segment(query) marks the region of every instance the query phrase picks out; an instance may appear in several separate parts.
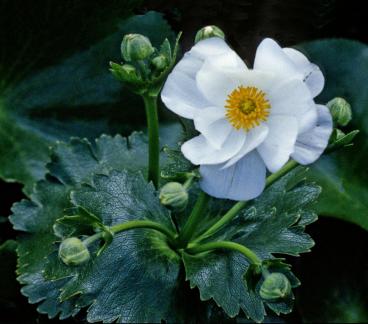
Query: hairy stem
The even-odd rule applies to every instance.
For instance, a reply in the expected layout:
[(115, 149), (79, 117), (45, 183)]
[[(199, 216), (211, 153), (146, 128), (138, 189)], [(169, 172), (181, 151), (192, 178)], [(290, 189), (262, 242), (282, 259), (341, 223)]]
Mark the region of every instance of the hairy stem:
[(142, 96), (144, 101), (146, 114), (148, 131), (149, 140), (148, 175), (148, 181), (152, 181), (157, 189), (159, 182), (159, 127), (157, 109), (157, 96), (150, 96), (146, 94)]
[(211, 242), (203, 244), (199, 244), (189, 243), (187, 251), (192, 254), (196, 254), (208, 251), (219, 249), (224, 249), (236, 251), (244, 255), (252, 264), (256, 264), (260, 265), (262, 262), (254, 252), (248, 248), (241, 244), (229, 241), (219, 241), (215, 242)]
[[(207, 230), (201, 235), (192, 242), (199, 242), (209, 237), (218, 232), (222, 227), (228, 223), (247, 205), (248, 201), (240, 201), (235, 203), (233, 207), (225, 213), (223, 217), (219, 221), (214, 224)], [(277, 172), (270, 175), (266, 180), (266, 187), (268, 187), (280, 178), (295, 168), (299, 164), (293, 160), (291, 160), (281, 169)]]

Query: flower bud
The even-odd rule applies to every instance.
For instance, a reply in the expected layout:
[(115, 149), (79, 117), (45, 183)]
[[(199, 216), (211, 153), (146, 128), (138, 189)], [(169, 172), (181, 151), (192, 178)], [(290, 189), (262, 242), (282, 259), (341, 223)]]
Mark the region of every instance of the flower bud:
[(285, 275), (281, 273), (276, 272), (268, 275), (266, 277), (260, 288), (260, 295), (262, 299), (268, 300), (272, 300), (287, 297), (291, 292), (291, 285), (289, 279)]
[(166, 184), (161, 188), (159, 197), (162, 204), (166, 206), (172, 207), (173, 209), (182, 210), (185, 208), (188, 202), (188, 195), (187, 191), (182, 184), (181, 184), (177, 182), (170, 182)]
[(327, 103), (327, 106), (330, 110), (333, 120), (336, 125), (342, 126), (346, 126), (350, 121), (352, 117), (352, 113), (350, 104), (344, 99), (342, 98), (336, 97)]
[(125, 35), (121, 44), (121, 48), (122, 56), (124, 60), (130, 62), (134, 61), (143, 60), (149, 57), (154, 51), (154, 49), (149, 39), (143, 35), (137, 34), (129, 34)]
[(168, 60), (164, 55), (160, 55), (152, 59), (152, 65), (159, 71), (161, 71), (165, 69), (169, 64)]
[(198, 31), (195, 37), (195, 43), (197, 43), (202, 40), (213, 37), (219, 37), (223, 39), (225, 38), (225, 34), (224, 33), (219, 27), (212, 25), (210, 26), (208, 26), (204, 27)]
[(75, 237), (71, 237), (64, 240), (61, 244), (59, 248), (59, 256), (63, 262), (67, 265), (78, 265), (82, 264), (86, 262), (90, 259), (90, 254), (88, 249), (83, 242), (79, 239)]

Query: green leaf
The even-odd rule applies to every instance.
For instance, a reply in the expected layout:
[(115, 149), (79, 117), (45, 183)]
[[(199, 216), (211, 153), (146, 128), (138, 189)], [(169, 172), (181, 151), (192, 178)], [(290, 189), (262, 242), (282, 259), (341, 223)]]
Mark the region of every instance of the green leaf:
[[(262, 196), (244, 210), (227, 226), (216, 234), (217, 240), (232, 240), (244, 245), (252, 250), (263, 260), (274, 258), (273, 254), (299, 255), (304, 252), (308, 252), (314, 243), (310, 236), (304, 233), (305, 225), (315, 221), (317, 217), (311, 210), (311, 205), (319, 195), (321, 189), (316, 185), (305, 183), (303, 179), (305, 175), (305, 169), (299, 168), (277, 182), (264, 192)], [(191, 287), (198, 287), (203, 301), (212, 298), (231, 317), (238, 315), (241, 308), (245, 315), (255, 321), (262, 321), (265, 314), (264, 304), (257, 292), (246, 288), (243, 278), (250, 266), (247, 260), (237, 252), (222, 251), (218, 250), (197, 255), (183, 254), (187, 278), (190, 282)], [(286, 302), (274, 303), (264, 303), (270, 308), (277, 313), (287, 313), (291, 311), (292, 305), (292, 299)], [(294, 287), (299, 283), (288, 269), (287, 274)]]
[(183, 155), (179, 147), (172, 149), (167, 146), (163, 147), (163, 152), (166, 154), (168, 162), (165, 166), (161, 171), (161, 177), (173, 181), (184, 181), (187, 179), (187, 175), (193, 170), (193, 166)]
[(368, 175), (365, 162), (368, 156), (368, 112), (368, 95), (365, 89), (368, 79), (368, 58), (366, 54), (368, 49), (367, 45), (352, 40), (336, 39), (307, 42), (300, 45), (300, 49), (306, 52), (312, 61), (321, 67), (326, 79), (325, 89), (317, 99), (318, 102), (325, 103), (336, 96), (343, 97), (351, 104), (353, 112), (353, 119), (348, 128), (361, 130), (354, 140), (354, 146), (342, 149), (328, 156), (324, 156), (313, 167), (312, 177), (324, 188), (317, 207), (317, 212), (322, 215), (336, 217), (359, 225), (368, 231), (368, 191), (367, 187)]
[(78, 53), (60, 63), (56, 66), (47, 68), (35, 75), (27, 78), (14, 87), (0, 93), (0, 177), (9, 181), (17, 181), (25, 184), (25, 191), (29, 193), (34, 182), (44, 178), (46, 170), (45, 165), (48, 161), (49, 146), (57, 140), (67, 140), (72, 136), (94, 138), (103, 133), (113, 134), (130, 132), (132, 128), (142, 127), (145, 121), (142, 100), (137, 96), (131, 93), (115, 80), (109, 71), (107, 63), (111, 60), (120, 60), (120, 43), (124, 34), (134, 32), (144, 34), (150, 38), (154, 46), (159, 46), (166, 37), (173, 43), (175, 38), (173, 33), (161, 14), (153, 12), (149, 12), (144, 15), (131, 17), (125, 20), (116, 26), (116, 32), (108, 36), (84, 52)]
[(104, 226), (99, 218), (82, 208), (76, 208), (72, 210), (78, 214), (68, 215), (64, 216), (56, 220), (53, 228), (55, 235), (62, 239), (73, 236), (77, 236), (87, 232), (98, 228), (104, 231)]
[(84, 220), (98, 219), (105, 225), (112, 225), (126, 220), (137, 219), (155, 220), (174, 230), (169, 213), (161, 204), (152, 185), (148, 185), (142, 176), (135, 171), (146, 164), (146, 155), (141, 152), (147, 150), (145, 136), (135, 133), (129, 138), (103, 136), (92, 145), (86, 140), (73, 140), (68, 144), (59, 143), (52, 154), (52, 161), (49, 165), (50, 173), (46, 180), (39, 181), (31, 196), (31, 201), (24, 200), (14, 205), (11, 220), (15, 229), (27, 232), (19, 237), (18, 256), (19, 254), (18, 279), (24, 286), (22, 290), (31, 303), (40, 303), (37, 310), (52, 317), (58, 316), (64, 318), (75, 315), (83, 307), (89, 306), (88, 320), (93, 321), (158, 322), (162, 319), (176, 321), (179, 312), (172, 311), (180, 306), (181, 295), (179, 275), (181, 257), (168, 246), (164, 236), (153, 231), (140, 229), (116, 234), (110, 245), (98, 257), (94, 256), (99, 246), (93, 246), (92, 260), (85, 265), (78, 267), (69, 267), (63, 264), (57, 256), (59, 238), (54, 234), (53, 225), (57, 219), (63, 219), (68, 211), (74, 212), (78, 208), (85, 211)]
[[(65, 285), (60, 296), (60, 300), (67, 300), (76, 294), (82, 294), (83, 303), (92, 304), (88, 312), (87, 321), (112, 321), (116, 319), (121, 322), (158, 322), (162, 319), (173, 319), (171, 312), (171, 305), (177, 284), (180, 258), (167, 244), (163, 236), (149, 230), (136, 230), (128, 232), (116, 234), (112, 242), (106, 250), (88, 266), (77, 270), (77, 274)], [(155, 194), (152, 186), (148, 186), (143, 178), (138, 175), (125, 172), (114, 172), (109, 176), (96, 176), (92, 187), (87, 185), (73, 192), (72, 199), (74, 204), (93, 212), (103, 220), (104, 224), (109, 226), (126, 221), (136, 219), (145, 219), (154, 220), (174, 229), (167, 211), (160, 204)], [(115, 273), (119, 268), (119, 276)]]

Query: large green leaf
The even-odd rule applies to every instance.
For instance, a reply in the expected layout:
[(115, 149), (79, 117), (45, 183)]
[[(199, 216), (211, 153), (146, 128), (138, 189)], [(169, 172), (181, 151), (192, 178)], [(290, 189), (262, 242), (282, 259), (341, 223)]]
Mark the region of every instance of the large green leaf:
[[(171, 248), (164, 236), (150, 230), (134, 230), (117, 234), (101, 254), (96, 256), (99, 244), (91, 246), (92, 259), (79, 267), (65, 266), (58, 257), (57, 252), (60, 239), (73, 233), (54, 227), (55, 223), (67, 225), (65, 215), (75, 215), (75, 210), (83, 210), (86, 221), (75, 233), (89, 235), (86, 228), (97, 219), (106, 227), (132, 219), (154, 220), (175, 231), (169, 212), (159, 203), (158, 196), (151, 184), (147, 184), (139, 170), (146, 171), (146, 157), (147, 145), (145, 136), (135, 133), (129, 138), (103, 136), (92, 145), (86, 140), (73, 139), (69, 144), (59, 143), (53, 150), (48, 176), (36, 185), (30, 198), (14, 205), (11, 220), (15, 229), (25, 232), (18, 238), (18, 280), (23, 284), (22, 293), (27, 296), (31, 303), (39, 303), (38, 311), (52, 317), (66, 318), (77, 314), (83, 307), (88, 307), (87, 319), (91, 321), (158, 322), (162, 319), (178, 322), (205, 320), (214, 313), (212, 304), (205, 303), (203, 307), (198, 307), (196, 293), (192, 296), (186, 289), (182, 264), (184, 259), (186, 275), (192, 286), (199, 286), (202, 299), (208, 300), (212, 298), (229, 316), (235, 316), (242, 307), (247, 317), (260, 321), (264, 315), (264, 305), (257, 293), (247, 289), (242, 277), (250, 265), (241, 255), (224, 251), (197, 256)], [(218, 233), (216, 239), (232, 239), (253, 249), (261, 259), (273, 258), (273, 253), (297, 255), (308, 250), (314, 243), (304, 231), (305, 225), (315, 220), (315, 216), (308, 208), (319, 192), (318, 187), (300, 182), (304, 175), (293, 173), (268, 189), (262, 197), (244, 211), (224, 230)], [(286, 301), (266, 304), (277, 313), (285, 313), (291, 311), (292, 299)], [(286, 273), (294, 287), (300, 283), (288, 269)], [(173, 162), (163, 160), (163, 167)], [(191, 312), (191, 308), (198, 309), (199, 314)], [(183, 304), (186, 297), (192, 301)]]
[[(160, 205), (151, 185), (147, 185), (136, 170), (146, 170), (147, 141), (144, 135), (136, 133), (128, 138), (103, 136), (92, 145), (86, 140), (73, 139), (69, 144), (60, 143), (54, 148), (50, 164), (48, 165), (51, 175), (37, 184), (31, 196), (31, 201), (25, 200), (14, 205), (11, 219), (15, 229), (25, 232), (18, 239), (19, 244), (18, 251), (19, 258), (18, 279), (24, 286), (22, 293), (27, 296), (31, 303), (39, 303), (38, 311), (52, 317), (58, 316), (64, 318), (75, 315), (82, 306), (88, 306), (97, 296), (100, 303), (93, 303), (88, 320), (102, 318), (106, 321), (120, 317), (122, 321), (135, 322), (159, 320), (163, 317), (174, 321), (195, 318), (204, 321), (214, 318), (226, 319), (223, 314), (219, 314), (214, 305), (207, 303), (199, 303), (197, 295), (190, 291), (185, 283), (182, 268), (179, 269), (178, 254), (169, 248), (162, 236), (141, 230), (117, 235), (104, 254), (79, 270), (67, 267), (56, 258), (57, 242), (61, 240), (53, 233), (53, 225), (57, 219), (62, 218), (72, 205), (69, 198), (72, 189), (74, 203), (95, 214), (108, 224), (124, 219), (136, 218), (155, 219), (172, 227), (168, 212)], [(71, 291), (83, 288), (84, 295), (67, 298)], [(88, 280), (101, 280), (100, 285), (90, 284)], [(60, 288), (66, 301), (60, 302)], [(117, 269), (121, 270), (121, 278), (116, 277)], [(110, 290), (106, 284), (106, 280), (111, 281)], [(114, 277), (124, 283), (112, 281)], [(90, 287), (95, 287), (97, 291), (90, 291)], [(92, 174), (99, 174), (92, 180)], [(188, 299), (185, 305), (180, 301)], [(167, 163), (163, 157), (163, 166)], [(87, 269), (91, 270), (86, 277)], [(102, 299), (111, 295), (108, 300)], [(149, 300), (152, 306), (146, 305)], [(89, 183), (81, 186), (81, 182)], [(106, 270), (111, 272), (102, 274)]]
[[(173, 227), (168, 211), (161, 206), (152, 185), (148, 185), (141, 175), (133, 171), (144, 167), (147, 155), (141, 153), (147, 149), (144, 135), (135, 134), (127, 140), (119, 136), (114, 137), (102, 136), (93, 147), (85, 140), (74, 140), (69, 144), (59, 144), (55, 149), (49, 168), (51, 172), (47, 179), (39, 182), (31, 196), (32, 201), (24, 200), (13, 207), (14, 214), (11, 218), (15, 228), (27, 232), (19, 240), (19, 281), (25, 285), (22, 291), (32, 303), (43, 301), (38, 307), (39, 311), (53, 317), (59, 314), (61, 319), (77, 313), (81, 306), (91, 305), (88, 317), (90, 321), (119, 319), (124, 322), (159, 321), (163, 318), (173, 318), (171, 312), (178, 282), (179, 270), (179, 256), (169, 248), (161, 235), (142, 230), (118, 234), (105, 252), (82, 268), (71, 268), (61, 264), (55, 253), (56, 243), (59, 239), (53, 232), (53, 225), (57, 219), (64, 215), (66, 209), (72, 207), (69, 196), (73, 189), (73, 202), (99, 217), (104, 223), (109, 225), (129, 219), (151, 219), (162, 222), (168, 227)], [(60, 288), (64, 288), (60, 297), (67, 300), (59, 302)], [(81, 185), (81, 180), (91, 183)], [(111, 171), (113, 168), (125, 171)]]
[(350, 127), (352, 129), (358, 129), (362, 132), (356, 137), (354, 146), (323, 157), (313, 167), (312, 177), (324, 188), (317, 209), (318, 213), (322, 215), (337, 217), (357, 224), (368, 230), (368, 173), (366, 169), (366, 161), (368, 157), (368, 94), (365, 88), (368, 81), (368, 59), (367, 54), (368, 46), (355, 41), (339, 39), (317, 41), (303, 44), (299, 47), (306, 52), (312, 61), (320, 66), (326, 77), (326, 85), (324, 91), (316, 100), (323, 103), (337, 96), (343, 97), (351, 103), (353, 112), (353, 117)]
[[(216, 235), (218, 240), (232, 240), (248, 247), (254, 251), (262, 260), (274, 258), (273, 253), (280, 254), (298, 255), (303, 252), (308, 252), (313, 245), (313, 240), (304, 231), (306, 225), (316, 220), (316, 216), (310, 209), (311, 205), (319, 195), (321, 189), (315, 185), (297, 181), (304, 173), (304, 169), (300, 170), (286, 176), (272, 186), (258, 199), (253, 204), (243, 211), (227, 226)], [(249, 267), (249, 262), (239, 253), (224, 251), (216, 252), (193, 256), (185, 253), (183, 257), (187, 277), (192, 287), (198, 287), (203, 301), (213, 298), (218, 305), (222, 307), (229, 316), (235, 317), (242, 308), (246, 316), (257, 322), (263, 320), (265, 313), (264, 303), (257, 293), (247, 288), (244, 282), (243, 276)], [(267, 306), (278, 314), (292, 312), (292, 300), (285, 302), (266, 302)], [(300, 282), (289, 272), (290, 278), (295, 287)]]
[(141, 99), (122, 87), (120, 83), (114, 79), (108, 69), (109, 60), (120, 61), (120, 43), (124, 34), (134, 32), (145, 34), (151, 39), (154, 46), (159, 46), (166, 37), (173, 41), (175, 36), (161, 14), (153, 12), (149, 12), (144, 15), (131, 17), (117, 25), (115, 33), (107, 37), (85, 51), (74, 55), (56, 66), (48, 68), (24, 80), (16, 86), (0, 93), (0, 177), (9, 181), (18, 181), (25, 184), (25, 190), (29, 193), (33, 182), (43, 178), (46, 170), (45, 165), (48, 160), (48, 148), (56, 140), (66, 140), (72, 136), (94, 138), (103, 133), (113, 134), (130, 132), (132, 128), (143, 127), (145, 120)]

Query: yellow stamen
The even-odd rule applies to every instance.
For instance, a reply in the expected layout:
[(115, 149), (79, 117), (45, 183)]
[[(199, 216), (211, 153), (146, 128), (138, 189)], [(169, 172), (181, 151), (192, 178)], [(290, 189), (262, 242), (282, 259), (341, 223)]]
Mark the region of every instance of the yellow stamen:
[(255, 87), (248, 87), (240, 86), (233, 90), (228, 96), (225, 108), (227, 108), (226, 116), (230, 123), (237, 129), (243, 128), (246, 131), (248, 131), (262, 122), (267, 120), (270, 112), (269, 111), (271, 107), (269, 102), (266, 98), (266, 94), (262, 91)]

